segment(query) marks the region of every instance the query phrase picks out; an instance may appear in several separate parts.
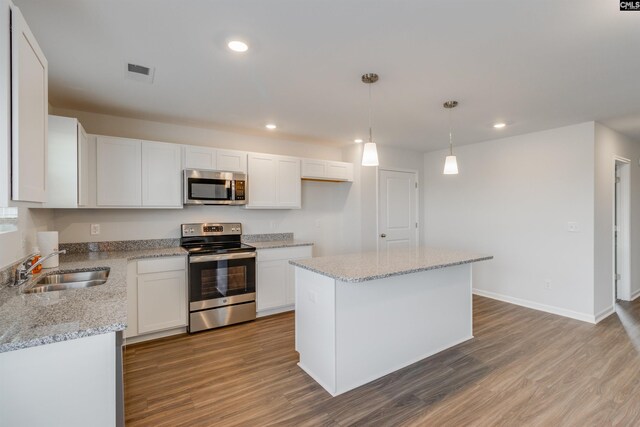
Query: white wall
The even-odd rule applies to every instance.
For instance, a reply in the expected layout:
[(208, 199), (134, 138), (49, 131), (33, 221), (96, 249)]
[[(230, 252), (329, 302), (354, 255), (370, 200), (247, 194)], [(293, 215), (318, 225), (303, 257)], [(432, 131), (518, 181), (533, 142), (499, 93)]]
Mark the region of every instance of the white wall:
[(18, 218), (17, 231), (13, 231), (0, 234), (0, 269), (10, 265), (20, 260), (31, 253), (36, 244), (36, 233), (39, 231), (47, 231), (53, 227), (53, 213), (51, 210), (39, 209), (28, 209), (29, 204), (17, 203), (11, 203), (11, 206), (18, 206)]
[[(284, 232), (294, 232), (297, 239), (312, 240), (315, 244), (314, 255), (358, 251), (360, 235), (345, 219), (343, 213), (346, 207), (351, 185), (346, 183), (329, 183), (304, 181), (302, 185), (302, 210), (247, 210), (238, 206), (191, 206), (178, 210), (163, 209), (159, 210), (123, 209), (55, 210), (55, 221), (54, 228), (60, 232), (60, 242), (71, 242), (172, 238), (180, 238), (180, 224), (195, 222), (242, 222), (244, 234)], [(101, 223), (101, 234), (97, 236), (90, 236), (90, 223)]]
[(631, 265), (631, 296), (637, 296), (640, 292), (640, 168), (637, 163), (640, 156), (640, 143), (632, 140), (596, 122), (595, 131), (595, 250), (594, 256), (595, 264), (595, 294), (594, 307), (595, 313), (603, 312), (612, 307), (613, 279), (614, 272), (612, 255), (613, 249), (613, 237), (612, 233), (613, 219), (614, 187), (614, 159), (616, 155), (630, 160), (630, 192), (631, 196), (630, 205), (631, 213), (630, 217)]
[(245, 134), (208, 127), (136, 119), (74, 110), (54, 108), (51, 114), (77, 118), (88, 133), (112, 136), (134, 138), (183, 144), (197, 145), (266, 153), (333, 160), (342, 160), (341, 148), (325, 144), (300, 142), (278, 137), (279, 133), (275, 133), (271, 136)]
[[(594, 123), (590, 122), (561, 128), (454, 148), (460, 172), (457, 176), (442, 175), (445, 151), (425, 153), (425, 162), (425, 241), (427, 245), (465, 249), (493, 255), (493, 260), (474, 265), (474, 287), (479, 293), (584, 320), (593, 321), (594, 242)], [(572, 233), (566, 230), (570, 221), (579, 223), (580, 232)], [(545, 281), (550, 281), (550, 289), (545, 289)]]

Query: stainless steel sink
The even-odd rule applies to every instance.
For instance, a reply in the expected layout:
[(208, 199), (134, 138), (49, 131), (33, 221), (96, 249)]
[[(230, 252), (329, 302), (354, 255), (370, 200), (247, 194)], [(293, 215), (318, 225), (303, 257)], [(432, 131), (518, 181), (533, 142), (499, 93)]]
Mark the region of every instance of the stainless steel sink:
[(111, 269), (105, 266), (104, 268), (98, 268), (86, 271), (66, 271), (49, 274), (43, 277), (33, 284), (24, 289), (22, 293), (36, 293), (85, 288), (104, 284), (107, 280)]

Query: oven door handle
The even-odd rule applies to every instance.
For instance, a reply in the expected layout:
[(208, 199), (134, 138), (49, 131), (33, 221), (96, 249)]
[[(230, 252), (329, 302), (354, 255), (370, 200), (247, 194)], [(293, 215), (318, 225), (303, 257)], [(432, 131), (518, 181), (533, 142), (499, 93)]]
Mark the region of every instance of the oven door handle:
[(240, 253), (222, 254), (211, 255), (189, 256), (189, 264), (198, 263), (208, 262), (215, 261), (220, 261), (240, 259), (247, 259), (256, 257), (256, 252), (244, 252)]

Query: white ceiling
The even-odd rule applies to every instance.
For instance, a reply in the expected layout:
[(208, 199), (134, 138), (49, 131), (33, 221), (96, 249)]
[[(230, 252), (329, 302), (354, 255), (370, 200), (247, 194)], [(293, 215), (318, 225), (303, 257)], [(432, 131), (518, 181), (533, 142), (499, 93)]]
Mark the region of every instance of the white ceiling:
[[(368, 0), (128, 0), (93, 1), (73, 0), (16, 0), (50, 62), (50, 104), (61, 107), (153, 119), (187, 122), (245, 132), (264, 132), (267, 121), (278, 123), (280, 136), (343, 145), (367, 134), (367, 87), (359, 81), (362, 73), (377, 72), (381, 80), (373, 86), (374, 138), (379, 143), (427, 151), (447, 147), (447, 114), (441, 104), (451, 98), (461, 103), (454, 111), (454, 143), (465, 144), (592, 120), (600, 121), (640, 140), (640, 12), (619, 12), (617, 1), (589, 0), (428, 0), (378, 1)], [(123, 78), (126, 61), (157, 67), (152, 85)], [(226, 49), (227, 39), (239, 37), (249, 42), (250, 51), (241, 56)], [(491, 125), (502, 120), (510, 126), (498, 132)]]

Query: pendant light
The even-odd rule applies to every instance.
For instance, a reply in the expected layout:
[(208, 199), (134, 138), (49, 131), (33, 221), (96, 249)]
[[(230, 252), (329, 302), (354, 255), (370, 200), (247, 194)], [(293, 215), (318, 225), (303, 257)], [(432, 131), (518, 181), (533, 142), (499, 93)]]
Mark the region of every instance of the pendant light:
[(449, 146), (450, 150), (449, 155), (446, 156), (443, 174), (448, 175), (453, 175), (458, 174), (458, 169), (456, 157), (453, 153), (452, 130), (451, 110), (458, 105), (458, 101), (448, 101), (443, 104), (444, 108), (449, 110)]
[(379, 165), (377, 149), (376, 145), (373, 141), (372, 136), (372, 112), (371, 89), (372, 84), (378, 81), (379, 77), (376, 73), (369, 73), (362, 75), (362, 82), (369, 85), (369, 140), (364, 145), (362, 160), (362, 166), (377, 166)]

